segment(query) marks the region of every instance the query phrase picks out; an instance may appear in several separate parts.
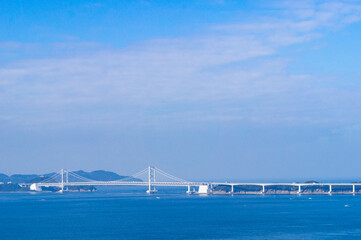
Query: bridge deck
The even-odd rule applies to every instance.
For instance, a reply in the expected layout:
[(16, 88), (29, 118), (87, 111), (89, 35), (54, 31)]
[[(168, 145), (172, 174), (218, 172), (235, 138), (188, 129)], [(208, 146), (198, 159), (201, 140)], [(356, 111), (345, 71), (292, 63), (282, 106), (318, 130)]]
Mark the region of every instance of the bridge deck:
[[(337, 186), (361, 186), (361, 183), (244, 183), (214, 182), (151, 182), (151, 186), (183, 186), (185, 187), (190, 186), (213, 185), (220, 185), (235, 186), (239, 185), (254, 186), (330, 186), (328, 185)], [(47, 183), (37, 183), (38, 186), (46, 187), (55, 186), (114, 186), (149, 186), (149, 182), (134, 182), (130, 181), (126, 182), (116, 181), (96, 181), (92, 182), (81, 182)]]

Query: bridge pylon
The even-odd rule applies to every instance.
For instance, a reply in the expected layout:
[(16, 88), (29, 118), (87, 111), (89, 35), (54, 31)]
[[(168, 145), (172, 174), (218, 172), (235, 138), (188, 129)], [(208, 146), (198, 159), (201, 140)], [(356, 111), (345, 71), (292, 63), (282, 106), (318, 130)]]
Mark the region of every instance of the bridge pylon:
[(152, 182), (153, 184), (156, 180), (156, 171), (155, 167), (149, 166), (148, 169), (148, 190), (146, 192), (149, 194), (156, 193), (158, 192), (155, 187), (156, 186), (152, 186)]
[(69, 180), (69, 171), (65, 169), (61, 169), (60, 173), (61, 177), (61, 186), (60, 186), (61, 188), (60, 192), (64, 192), (64, 187), (66, 192), (67, 191), (69, 190), (68, 186)]

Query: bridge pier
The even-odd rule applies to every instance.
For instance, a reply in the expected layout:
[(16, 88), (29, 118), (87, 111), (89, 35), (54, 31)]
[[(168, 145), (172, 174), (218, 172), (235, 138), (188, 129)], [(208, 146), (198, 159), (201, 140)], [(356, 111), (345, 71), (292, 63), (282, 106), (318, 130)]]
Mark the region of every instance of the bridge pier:
[(352, 188), (352, 194), (355, 195), (355, 185), (353, 183)]
[(64, 190), (64, 169), (61, 169), (61, 188), (60, 192), (62, 193)]
[(159, 192), (155, 189), (155, 187), (152, 188), (151, 185), (148, 190), (146, 192), (147, 194), (151, 194)]
[(301, 194), (302, 188), (301, 190), (301, 185), (298, 185), (298, 189), (297, 194)]
[(234, 186), (235, 185), (231, 184), (231, 192), (233, 195), (234, 191)]
[(38, 192), (42, 191), (42, 188), (37, 185), (39, 184), (36, 183), (34, 183), (30, 185), (30, 190), (33, 191), (37, 191)]
[(66, 172), (66, 185), (67, 183), (66, 187), (66, 191), (69, 191), (69, 185), (68, 187), (69, 179), (69, 173), (67, 169)]
[(262, 188), (262, 192), (260, 193), (264, 194), (265, 192), (265, 185), (263, 183)]
[(329, 188), (329, 190), (328, 194), (331, 195), (332, 193), (332, 185), (330, 183)]
[(190, 189), (190, 185), (188, 185), (188, 189), (186, 193), (189, 194), (191, 194), (192, 193)]
[(210, 189), (209, 185), (200, 185), (198, 191), (199, 194), (208, 194), (210, 193)]

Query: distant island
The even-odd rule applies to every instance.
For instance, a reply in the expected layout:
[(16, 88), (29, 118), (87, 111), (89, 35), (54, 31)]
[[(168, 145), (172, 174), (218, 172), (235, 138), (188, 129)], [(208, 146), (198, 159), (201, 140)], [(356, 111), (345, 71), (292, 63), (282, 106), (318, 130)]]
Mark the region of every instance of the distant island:
[[(49, 180), (51, 176), (56, 173), (49, 173), (41, 175), (33, 174), (16, 174), (8, 176), (8, 175), (0, 173), (0, 192), (23, 192), (30, 191), (29, 185), (33, 183), (37, 183)], [(142, 181), (138, 179), (127, 176), (122, 176), (110, 171), (98, 170), (90, 172), (80, 170), (73, 172), (82, 177), (93, 180), (98, 181), (112, 181), (121, 180), (127, 178), (128, 181)], [(94, 191), (97, 189), (93, 186), (69, 186), (68, 191)], [(55, 192), (61, 190), (56, 187), (44, 187), (43, 191)]]
[[(232, 193), (231, 186), (227, 185), (218, 185), (213, 188), (212, 194), (300, 194), (298, 186), (287, 185), (277, 184), (273, 185), (271, 184), (266, 186), (263, 193), (262, 186), (258, 185), (245, 185), (239, 184), (241, 185), (234, 185), (233, 191)], [(317, 181), (311, 180), (303, 183), (311, 184), (313, 185), (308, 185), (302, 186), (301, 194), (329, 194), (330, 189), (328, 185), (319, 184)], [(353, 191), (352, 186), (342, 185), (333, 185), (332, 188), (332, 194), (349, 194)], [(360, 193), (361, 189), (359, 186), (356, 186), (355, 193)]]

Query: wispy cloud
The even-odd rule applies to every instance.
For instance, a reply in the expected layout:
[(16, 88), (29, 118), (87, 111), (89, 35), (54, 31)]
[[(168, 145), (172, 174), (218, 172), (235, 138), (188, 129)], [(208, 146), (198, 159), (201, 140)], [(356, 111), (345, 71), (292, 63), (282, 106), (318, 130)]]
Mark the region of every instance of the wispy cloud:
[(242, 34), (247, 34), (251, 33), (263, 36), (263, 40), (270, 44), (277, 46), (283, 46), (308, 41), (322, 35), (326, 31), (335, 30), (361, 20), (361, 1), (311, 1), (282, 1), (273, 6), (277, 11), (271, 8), (272, 17), (266, 16), (257, 18), (257, 22), (239, 23), (215, 26), (214, 29), (219, 30)]
[[(358, 89), (319, 88), (319, 82), (328, 80), (306, 75), (292, 75), (287, 70), (290, 59), (283, 59), (277, 53), (281, 47), (312, 40), (323, 35), (324, 31), (335, 29), (360, 20), (360, 6), (356, 1), (344, 2), (328, 2), (316, 3), (308, 0), (305, 4), (288, 6), (284, 2), (275, 18), (256, 19), (259, 21), (215, 26), (207, 35), (157, 39), (137, 43), (121, 49), (102, 48), (98, 44), (86, 46), (76, 54), (61, 54), (61, 49), (72, 49), (75, 44), (55, 44), (46, 48), (55, 50), (56, 54), (45, 57), (26, 59), (16, 59), (3, 65), (0, 69), (0, 102), (1, 114), (15, 116), (8, 121), (33, 123), (59, 121), (64, 122), (83, 122), (78, 119), (85, 119), (108, 123), (117, 122), (121, 119), (142, 119), (147, 122), (156, 119), (171, 119), (201, 121), (232, 121), (305, 123), (344, 122), (361, 121), (361, 115), (345, 106), (360, 108), (361, 97)], [(10, 52), (23, 46), (17, 43), (3, 43), (0, 47), (4, 51)], [(173, 110), (160, 112), (153, 109), (171, 109)]]

